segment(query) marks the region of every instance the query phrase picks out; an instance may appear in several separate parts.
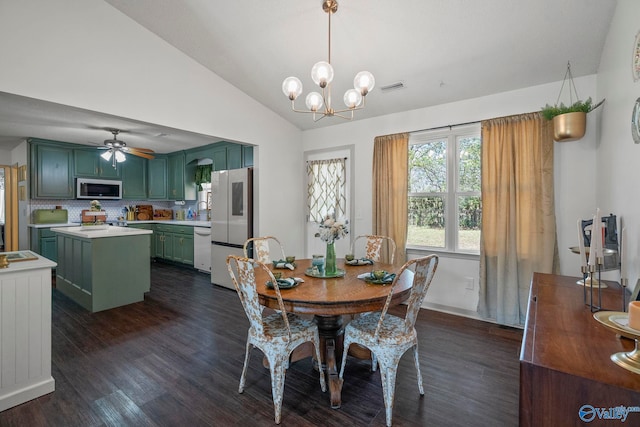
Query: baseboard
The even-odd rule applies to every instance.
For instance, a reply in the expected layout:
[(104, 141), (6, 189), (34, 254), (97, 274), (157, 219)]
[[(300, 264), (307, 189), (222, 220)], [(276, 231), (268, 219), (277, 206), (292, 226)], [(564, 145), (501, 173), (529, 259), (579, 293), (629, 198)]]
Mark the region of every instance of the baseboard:
[(3, 411), (7, 409), (52, 392), (55, 390), (55, 381), (52, 377), (34, 384), (30, 384), (17, 390), (1, 395), (0, 396), (0, 411)]
[[(424, 308), (449, 314), (456, 315), (477, 320), (483, 321), (488, 323), (497, 324), (494, 319), (488, 319), (480, 316), (477, 312), (438, 304), (425, 302), (421, 307)], [(509, 325), (509, 327), (519, 329), (523, 329), (523, 326), (515, 325)]]

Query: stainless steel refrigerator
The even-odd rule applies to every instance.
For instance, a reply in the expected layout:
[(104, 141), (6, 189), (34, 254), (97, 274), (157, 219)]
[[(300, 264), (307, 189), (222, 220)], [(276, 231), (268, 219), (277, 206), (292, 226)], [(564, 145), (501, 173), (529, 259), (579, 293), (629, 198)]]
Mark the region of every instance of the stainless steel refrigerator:
[(234, 289), (226, 265), (226, 258), (230, 254), (243, 256), (243, 243), (252, 236), (253, 224), (253, 168), (245, 168), (225, 171), (217, 171), (212, 173), (211, 184), (211, 202), (212, 206), (211, 217), (211, 240), (212, 246), (211, 255), (212, 259), (211, 266), (211, 283)]

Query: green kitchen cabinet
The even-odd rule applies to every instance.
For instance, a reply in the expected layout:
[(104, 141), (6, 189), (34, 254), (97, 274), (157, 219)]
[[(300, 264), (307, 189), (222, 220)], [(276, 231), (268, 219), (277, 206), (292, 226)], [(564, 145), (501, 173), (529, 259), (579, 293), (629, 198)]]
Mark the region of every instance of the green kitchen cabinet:
[(31, 228), (31, 235), (30, 250), (39, 254), (57, 263), (57, 254), (56, 233), (51, 231), (50, 228)]
[(242, 167), (242, 145), (234, 144), (227, 147), (227, 169), (238, 169)]
[(137, 224), (135, 223), (130, 223), (129, 222), (128, 227), (140, 229), (144, 229), (151, 230), (154, 232), (150, 237), (149, 242), (150, 248), (150, 255), (151, 257), (155, 257), (155, 235), (154, 224), (150, 223)]
[(60, 232), (57, 238), (57, 245), (59, 257), (56, 272), (56, 288), (92, 313), (144, 300), (144, 294), (150, 290), (150, 269), (149, 234), (135, 235), (123, 235), (111, 237), (95, 238), (79, 237)]
[(185, 162), (185, 154), (183, 151), (168, 155), (168, 198), (171, 200), (196, 200), (197, 197), (195, 183), (195, 170), (197, 165), (195, 162), (188, 165)]
[(169, 199), (174, 200), (185, 200), (185, 156), (183, 152), (168, 155), (168, 191)]
[(148, 199), (157, 200), (167, 200), (167, 157), (156, 156), (154, 159), (148, 160), (147, 166), (148, 186)]
[[(75, 177), (87, 177), (109, 179), (121, 179), (121, 167), (122, 163), (116, 163), (115, 169), (111, 160), (109, 161), (104, 160), (101, 156), (104, 151), (93, 148), (91, 149), (73, 149), (74, 157)], [(127, 161), (129, 160), (131, 156), (127, 156)]]
[(216, 149), (212, 152), (213, 168), (214, 171), (227, 170), (227, 152), (226, 147)]
[(74, 199), (73, 173), (74, 169), (72, 148), (65, 146), (55, 144), (41, 143), (30, 140), (30, 164), (31, 186), (31, 197), (37, 199)]
[(154, 228), (154, 232), (152, 236), (151, 252), (153, 257), (156, 258), (162, 259), (166, 256), (164, 255), (165, 251), (165, 233)]
[(194, 264), (194, 254), (193, 227), (187, 226), (156, 224), (154, 228), (154, 241), (155, 245), (154, 252), (155, 258), (163, 259), (193, 266)]
[(127, 155), (127, 161), (118, 165), (121, 169), (122, 181), (122, 198), (132, 200), (145, 200), (147, 197), (147, 159), (132, 155)]
[[(172, 260), (178, 262), (192, 266), (194, 265), (194, 241), (193, 234), (190, 235), (186, 234), (174, 234), (172, 241), (173, 248), (172, 249)], [(192, 227), (188, 227), (192, 229)]]
[(243, 167), (251, 167), (254, 165), (253, 162), (253, 146), (242, 146), (243, 156)]

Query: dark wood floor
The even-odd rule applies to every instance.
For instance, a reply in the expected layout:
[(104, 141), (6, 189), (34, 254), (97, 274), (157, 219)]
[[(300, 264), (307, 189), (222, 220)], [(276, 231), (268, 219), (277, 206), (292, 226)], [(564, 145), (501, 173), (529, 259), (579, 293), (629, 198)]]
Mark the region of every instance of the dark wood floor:
[[(245, 393), (237, 394), (238, 382), (242, 367), (248, 322), (234, 291), (210, 285), (208, 275), (159, 263), (152, 266), (152, 287), (144, 302), (93, 314), (86, 311), (55, 290), (53, 294), (52, 371), (56, 384), (56, 392), (0, 413), (0, 426), (274, 426), (269, 372), (263, 368), (260, 350), (253, 350)], [(425, 396), (419, 397), (411, 351), (401, 359), (396, 389), (393, 421), (396, 426), (512, 426), (518, 425), (518, 359), (521, 331), (423, 309), (417, 321)], [(282, 414), (282, 426), (384, 426), (385, 416), (379, 372), (370, 373), (369, 362), (348, 358), (341, 409), (330, 409), (328, 393), (322, 393), (310, 359), (293, 363), (287, 373)]]

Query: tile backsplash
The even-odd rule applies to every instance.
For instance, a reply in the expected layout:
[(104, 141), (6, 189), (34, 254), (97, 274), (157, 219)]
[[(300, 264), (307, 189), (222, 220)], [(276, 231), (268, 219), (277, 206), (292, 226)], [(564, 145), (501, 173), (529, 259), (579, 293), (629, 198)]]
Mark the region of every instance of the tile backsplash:
[[(170, 209), (185, 208), (188, 206), (175, 206), (174, 202), (170, 201), (126, 200), (101, 200), (101, 204), (102, 208), (106, 213), (108, 221), (113, 220), (117, 220), (118, 217), (123, 216), (123, 209), (125, 206), (146, 205), (152, 205), (154, 209)], [(90, 200), (54, 200), (32, 199), (30, 205), (31, 212), (36, 209), (55, 209), (57, 205), (64, 209), (68, 209), (68, 222), (81, 222), (81, 210), (90, 209)]]

